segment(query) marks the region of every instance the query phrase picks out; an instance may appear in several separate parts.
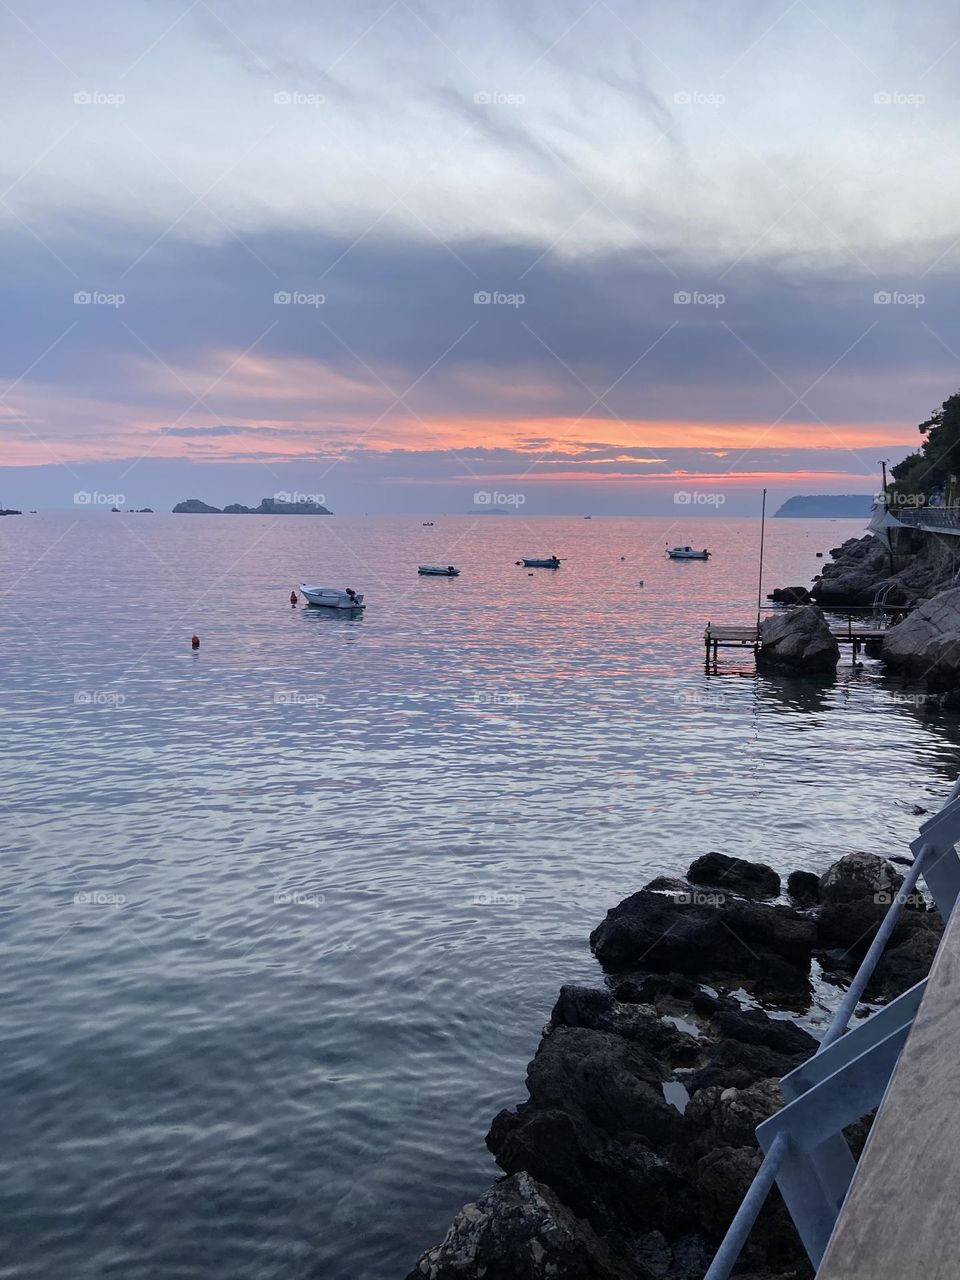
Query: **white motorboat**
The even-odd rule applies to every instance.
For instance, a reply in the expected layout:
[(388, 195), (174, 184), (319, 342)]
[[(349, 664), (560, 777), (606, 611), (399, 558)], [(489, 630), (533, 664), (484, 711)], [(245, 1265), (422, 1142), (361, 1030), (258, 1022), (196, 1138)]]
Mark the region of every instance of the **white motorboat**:
[(531, 568), (541, 567), (550, 568), (558, 568), (561, 562), (559, 558), (555, 556), (544, 558), (530, 558), (524, 557), (521, 562), (524, 567)]
[(708, 560), (711, 554), (707, 549), (698, 550), (688, 546), (677, 546), (671, 549), (668, 548), (665, 553), (668, 558), (679, 560)]
[(454, 577), (459, 576), (460, 570), (452, 565), (445, 566), (433, 565), (420, 565), (418, 568), (418, 574), (425, 576), (433, 576)]
[(300, 591), (309, 604), (314, 606), (346, 610), (359, 610), (364, 608), (363, 596), (348, 588), (344, 589), (301, 584)]

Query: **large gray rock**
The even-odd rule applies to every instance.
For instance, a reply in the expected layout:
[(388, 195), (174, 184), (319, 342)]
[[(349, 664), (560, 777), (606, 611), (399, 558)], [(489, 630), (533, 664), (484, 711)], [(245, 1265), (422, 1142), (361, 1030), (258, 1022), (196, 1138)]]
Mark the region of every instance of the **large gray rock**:
[(762, 622), (757, 665), (802, 673), (819, 673), (834, 671), (839, 660), (839, 646), (818, 607), (811, 605), (789, 609), (769, 616)]
[(651, 1280), (653, 1273), (599, 1236), (588, 1223), (577, 1217), (548, 1189), (523, 1172), (494, 1184), (477, 1202), (463, 1206), (442, 1242), (424, 1253), (406, 1280), (545, 1280)]
[(889, 862), (879, 856), (862, 851), (844, 855), (821, 876), (819, 883), (820, 900), (825, 904), (866, 902), (889, 906), (903, 882), (903, 878)]
[(922, 603), (900, 623), (888, 630), (882, 643), (881, 656), (888, 665), (916, 677), (925, 678), (936, 684), (952, 683), (960, 672), (960, 587), (953, 587)]

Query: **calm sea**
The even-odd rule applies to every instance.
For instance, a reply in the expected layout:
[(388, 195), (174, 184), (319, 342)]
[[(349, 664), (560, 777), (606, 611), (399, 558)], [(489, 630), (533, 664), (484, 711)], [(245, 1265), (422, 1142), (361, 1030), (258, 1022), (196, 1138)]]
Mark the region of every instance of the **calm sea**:
[[(744, 658), (725, 675), (705, 676), (701, 632), (708, 619), (748, 622), (756, 604), (756, 520), (449, 518), (251, 518), (102, 514), (25, 516), (0, 521), (2, 697), (1, 1039), (0, 1276), (49, 1280), (136, 1276), (141, 1280), (388, 1280), (399, 1277), (496, 1173), (482, 1138), (495, 1111), (524, 1097), (524, 1071), (561, 982), (598, 980), (586, 937), (608, 908), (655, 874), (675, 872), (709, 848), (817, 871), (847, 849), (901, 850), (916, 828), (911, 805), (937, 806), (960, 768), (958, 724), (882, 679), (874, 663), (821, 684), (757, 678)], [(810, 582), (819, 552), (862, 530), (861, 522), (768, 521), (766, 586)], [(302, 580), (363, 590), (369, 607), (361, 619), (289, 606), (289, 590)], [(669, 563), (664, 542), (708, 543), (709, 563)], [(526, 572), (515, 559), (550, 552), (567, 558), (559, 571)], [(422, 561), (460, 564), (459, 580), (417, 578)]]

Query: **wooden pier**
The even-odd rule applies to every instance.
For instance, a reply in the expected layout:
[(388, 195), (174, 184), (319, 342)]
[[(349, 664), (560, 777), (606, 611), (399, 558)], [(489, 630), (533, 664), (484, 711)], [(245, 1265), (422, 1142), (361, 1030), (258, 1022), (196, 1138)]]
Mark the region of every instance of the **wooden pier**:
[[(756, 651), (761, 648), (760, 629), (757, 625), (738, 626), (708, 622), (704, 631), (704, 642), (707, 662), (716, 664), (719, 648), (752, 649)], [(829, 627), (839, 644), (851, 644), (854, 658), (867, 643), (883, 641), (887, 628), (878, 626), (873, 622), (856, 622), (849, 618), (846, 625), (839, 624)]]

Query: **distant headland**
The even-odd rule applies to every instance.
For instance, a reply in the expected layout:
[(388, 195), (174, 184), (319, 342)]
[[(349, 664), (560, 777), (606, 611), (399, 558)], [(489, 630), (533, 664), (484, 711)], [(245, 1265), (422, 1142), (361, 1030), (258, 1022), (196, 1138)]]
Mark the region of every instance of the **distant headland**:
[(250, 507), (240, 504), (230, 504), (222, 509), (209, 505), (198, 499), (190, 498), (177, 504), (173, 509), (173, 513), (202, 514), (253, 514), (276, 515), (332, 515), (333, 513), (322, 504), (304, 499), (299, 501), (283, 501), (273, 498), (263, 498), (258, 507)]
[(22, 514), (22, 511), (14, 509), (10, 509), (0, 508), (0, 516), (17, 515)]
[(874, 499), (870, 494), (853, 494), (851, 495), (816, 495), (794, 496), (785, 501), (775, 513), (776, 517), (833, 518), (866, 518), (870, 516)]

